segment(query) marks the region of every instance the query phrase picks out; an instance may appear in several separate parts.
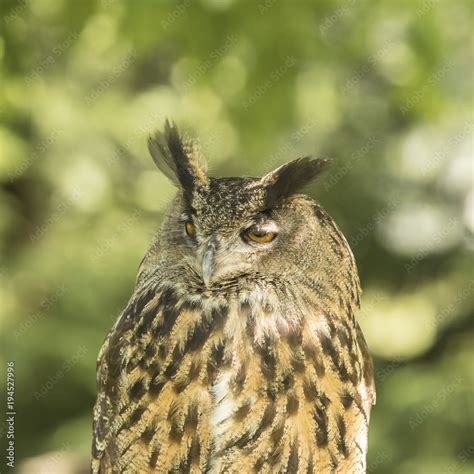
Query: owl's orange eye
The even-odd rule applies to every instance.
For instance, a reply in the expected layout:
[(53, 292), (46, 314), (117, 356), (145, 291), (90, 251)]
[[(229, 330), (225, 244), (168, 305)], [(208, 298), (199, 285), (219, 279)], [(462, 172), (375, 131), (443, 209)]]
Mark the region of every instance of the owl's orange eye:
[(195, 227), (193, 223), (191, 222), (186, 222), (185, 225), (185, 230), (187, 235), (191, 237), (194, 237), (195, 235)]
[(255, 231), (247, 231), (246, 233), (246, 237), (250, 240), (254, 242), (261, 243), (267, 243), (271, 242), (275, 238), (277, 234), (275, 232)]

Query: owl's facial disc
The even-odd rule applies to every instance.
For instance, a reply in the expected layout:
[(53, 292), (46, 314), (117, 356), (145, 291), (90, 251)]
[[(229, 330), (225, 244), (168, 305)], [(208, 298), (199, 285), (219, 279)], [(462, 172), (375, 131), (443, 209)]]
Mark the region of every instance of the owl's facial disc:
[(218, 230), (214, 231), (210, 236), (200, 241), (196, 250), (197, 263), (205, 286), (209, 287), (216, 282), (221, 282), (250, 271), (254, 260), (258, 253), (272, 247), (278, 236), (278, 228), (275, 222), (268, 220), (263, 221), (259, 218), (238, 226), (232, 232), (224, 234)]

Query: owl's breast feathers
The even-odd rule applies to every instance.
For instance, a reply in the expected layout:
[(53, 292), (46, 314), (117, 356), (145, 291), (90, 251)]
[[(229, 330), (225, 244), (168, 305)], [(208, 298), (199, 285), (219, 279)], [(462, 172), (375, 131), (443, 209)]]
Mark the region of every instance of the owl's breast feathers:
[(254, 291), (214, 296), (210, 294), (191, 294), (181, 287), (151, 282), (137, 291), (107, 338), (98, 360), (98, 398), (94, 412), (93, 472), (302, 472), (341, 472), (356, 473), (365, 472), (368, 420), (374, 397), (371, 360), (364, 340), (353, 314), (355, 303), (340, 302), (323, 308), (318, 306), (316, 291), (309, 286), (297, 291), (274, 283), (263, 286), (256, 285)]

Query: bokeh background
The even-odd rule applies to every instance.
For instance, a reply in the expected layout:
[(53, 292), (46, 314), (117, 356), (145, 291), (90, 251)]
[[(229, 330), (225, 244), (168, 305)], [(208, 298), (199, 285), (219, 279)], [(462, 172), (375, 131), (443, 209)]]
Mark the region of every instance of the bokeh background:
[[(377, 403), (372, 415), (368, 469), (369, 473), (474, 473), (473, 404), (473, 234), (474, 228), (472, 83), (473, 79), (473, 2), (469, 0), (340, 0), (301, 1), (269, 0), (131, 1), (109, 0), (0, 0), (0, 300), (2, 413), (5, 401), (6, 361), (15, 361), (16, 461), (18, 472), (79, 473), (87, 463), (91, 437), (91, 413), (95, 397), (95, 360), (103, 339), (133, 290), (137, 267), (175, 190), (154, 167), (146, 149), (146, 136), (169, 117), (198, 140), (214, 175), (259, 175), (295, 157), (308, 154), (335, 158), (334, 167), (308, 190), (338, 222), (356, 254), (364, 292), (360, 320), (376, 363)], [(2, 414), (0, 427), (3, 443), (7, 428)]]

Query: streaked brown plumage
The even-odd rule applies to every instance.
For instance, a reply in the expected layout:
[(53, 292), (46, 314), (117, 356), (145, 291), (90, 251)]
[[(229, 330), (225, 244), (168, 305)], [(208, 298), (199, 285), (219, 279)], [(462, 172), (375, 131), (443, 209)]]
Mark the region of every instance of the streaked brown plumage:
[(149, 142), (150, 151), (159, 168), (181, 188), (141, 266), (134, 295), (108, 335), (98, 359), (98, 396), (94, 413), (93, 472), (218, 472), (364, 473), (370, 410), (375, 398), (370, 355), (354, 314), (359, 305), (360, 288), (355, 262), (345, 238), (325, 211), (309, 197), (295, 193), (325, 167), (326, 161), (303, 158), (283, 166), (261, 178), (208, 178), (193, 145), (182, 143), (176, 128), (167, 123), (164, 134), (158, 133)]

